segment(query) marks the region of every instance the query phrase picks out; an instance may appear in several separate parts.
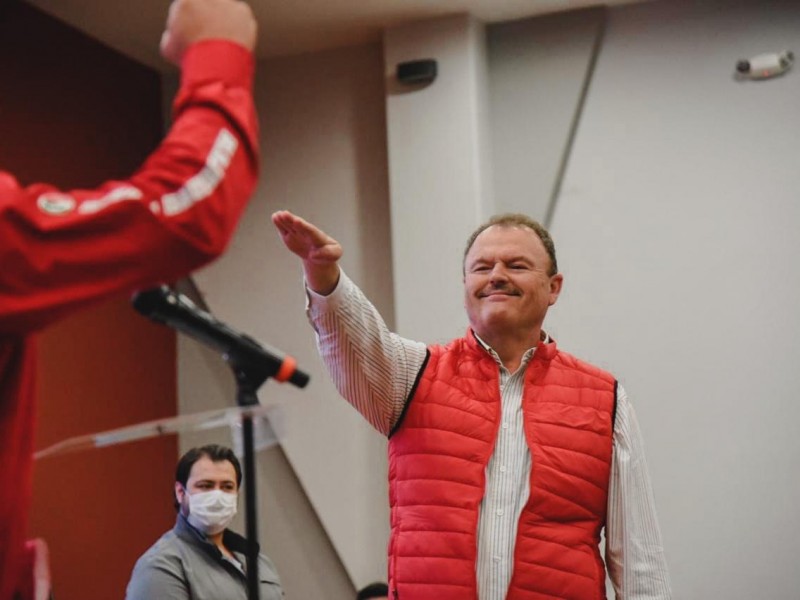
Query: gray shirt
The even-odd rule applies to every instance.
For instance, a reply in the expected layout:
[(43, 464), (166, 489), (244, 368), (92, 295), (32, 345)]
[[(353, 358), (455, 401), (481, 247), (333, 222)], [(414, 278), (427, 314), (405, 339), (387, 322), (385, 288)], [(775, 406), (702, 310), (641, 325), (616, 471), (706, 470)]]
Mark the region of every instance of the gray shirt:
[[(139, 558), (134, 568), (126, 593), (126, 600), (247, 600), (246, 559), (246, 539), (229, 530), (225, 530), (222, 543), (235, 555), (237, 562), (224, 556), (221, 551), (200, 532), (190, 526), (182, 515), (178, 514), (174, 528), (165, 534)], [(281, 600), (284, 596), (276, 570), (270, 559), (259, 553), (258, 558), (258, 570), (261, 600)]]

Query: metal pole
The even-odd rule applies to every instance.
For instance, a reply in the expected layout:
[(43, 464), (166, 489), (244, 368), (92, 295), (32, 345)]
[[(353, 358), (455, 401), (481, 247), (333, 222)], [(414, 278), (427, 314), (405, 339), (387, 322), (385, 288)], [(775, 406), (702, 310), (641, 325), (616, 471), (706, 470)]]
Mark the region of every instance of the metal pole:
[[(258, 553), (257, 494), (257, 482), (255, 464), (253, 424), (251, 415), (246, 415), (242, 421), (242, 426), (244, 457), (245, 503), (247, 548), (246, 561), (248, 600), (260, 600), (260, 582), (258, 572)], [(259, 403), (254, 392), (240, 388), (237, 398), (240, 406), (246, 406)]]

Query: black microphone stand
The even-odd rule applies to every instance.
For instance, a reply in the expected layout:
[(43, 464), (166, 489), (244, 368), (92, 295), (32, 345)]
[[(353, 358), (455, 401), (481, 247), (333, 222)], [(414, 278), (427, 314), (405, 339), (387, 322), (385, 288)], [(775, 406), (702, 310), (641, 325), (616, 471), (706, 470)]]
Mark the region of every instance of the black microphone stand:
[[(257, 483), (255, 465), (253, 422), (250, 413), (242, 416), (242, 444), (244, 452), (245, 503), (247, 548), (246, 553), (246, 567), (248, 600), (259, 600), (260, 596), (258, 569), (258, 557), (257, 491)], [(237, 384), (236, 400), (239, 407), (247, 407), (259, 404), (257, 393), (258, 388), (265, 382), (269, 375), (262, 366), (254, 364), (236, 356), (225, 356), (234, 373)]]

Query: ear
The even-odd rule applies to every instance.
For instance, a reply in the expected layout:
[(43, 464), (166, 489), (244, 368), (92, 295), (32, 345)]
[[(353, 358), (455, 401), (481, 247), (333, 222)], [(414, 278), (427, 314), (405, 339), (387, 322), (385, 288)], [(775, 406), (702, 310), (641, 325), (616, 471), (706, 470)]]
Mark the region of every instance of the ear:
[(561, 292), (562, 287), (563, 283), (563, 275), (559, 273), (550, 277), (550, 283), (549, 307), (555, 304)]
[(180, 482), (175, 482), (174, 492), (177, 503), (182, 505), (182, 501), (185, 494), (185, 490)]

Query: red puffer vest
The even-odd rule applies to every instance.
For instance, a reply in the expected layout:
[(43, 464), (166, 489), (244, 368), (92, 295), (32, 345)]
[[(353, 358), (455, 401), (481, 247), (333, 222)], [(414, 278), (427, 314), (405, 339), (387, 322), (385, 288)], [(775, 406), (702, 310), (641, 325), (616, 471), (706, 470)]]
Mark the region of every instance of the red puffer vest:
[[(392, 531), (389, 550), (390, 597), (401, 600), (475, 600), (477, 596), (476, 566), (478, 513), (485, 487), (485, 469), (493, 451), (501, 414), (498, 365), (469, 333), (445, 346), (433, 346), (401, 421), (389, 441), (389, 470)], [(515, 547), (514, 570), (506, 600), (592, 600), (605, 598), (605, 569), (597, 547), (605, 521), (617, 382), (611, 375), (558, 350), (555, 343), (540, 344), (526, 369), (523, 397), (524, 431), (532, 456), (530, 495), (520, 517)]]

